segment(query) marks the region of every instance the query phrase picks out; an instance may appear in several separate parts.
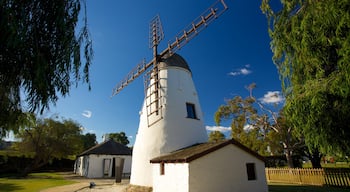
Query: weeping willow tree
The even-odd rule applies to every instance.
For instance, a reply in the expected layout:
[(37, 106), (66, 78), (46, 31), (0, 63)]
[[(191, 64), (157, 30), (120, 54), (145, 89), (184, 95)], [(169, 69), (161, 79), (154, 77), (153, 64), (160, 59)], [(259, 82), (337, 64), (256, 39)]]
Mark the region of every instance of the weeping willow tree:
[[(0, 114), (0, 134), (3, 136), (8, 129), (15, 124), (19, 123), (24, 111), (36, 112), (42, 112), (49, 107), (50, 104), (55, 104), (59, 97), (59, 95), (66, 96), (69, 92), (71, 86), (81, 81), (88, 84), (90, 90), (89, 71), (93, 53), (92, 46), (87, 26), (86, 3), (79, 0), (32, 0), (28, 1), (18, 0), (1, 0), (0, 3)], [(82, 18), (82, 28), (77, 30), (77, 24), (80, 19), (79, 15), (82, 5), (86, 8)], [(24, 102), (27, 109), (24, 109)]]
[(319, 149), (324, 153), (350, 153), (350, 55), (350, 1), (346, 0), (297, 0), (281, 1), (281, 6), (276, 6), (269, 0), (263, 0), (261, 8), (268, 18), (269, 28), (269, 32), (271, 39), (271, 48), (273, 52), (273, 60), (278, 70), (281, 80), (283, 89), (286, 96), (285, 111), (286, 119), (291, 122), (300, 137), (304, 138), (306, 143), (310, 149)]

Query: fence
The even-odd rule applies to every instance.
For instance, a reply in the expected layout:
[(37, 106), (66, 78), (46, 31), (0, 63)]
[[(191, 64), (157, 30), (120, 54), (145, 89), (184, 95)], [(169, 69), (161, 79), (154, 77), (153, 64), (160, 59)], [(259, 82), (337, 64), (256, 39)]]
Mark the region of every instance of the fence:
[(346, 187), (350, 187), (350, 169), (302, 169), (280, 168), (265, 168), (266, 176), (268, 182), (275, 182), (292, 183), (296, 184), (315, 185), (324, 185), (333, 186)]

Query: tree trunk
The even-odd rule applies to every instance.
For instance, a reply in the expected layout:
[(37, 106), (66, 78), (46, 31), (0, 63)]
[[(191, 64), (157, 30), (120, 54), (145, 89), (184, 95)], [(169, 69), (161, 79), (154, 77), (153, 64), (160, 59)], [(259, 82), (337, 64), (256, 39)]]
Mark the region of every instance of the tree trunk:
[(289, 168), (294, 168), (294, 165), (291, 151), (290, 150), (286, 150), (285, 155), (286, 155), (287, 163)]
[(313, 168), (322, 168), (321, 164), (321, 160), (323, 155), (317, 150), (319, 149), (313, 149), (310, 155), (311, 158), (310, 158), (312, 165)]
[(288, 139), (286, 143), (283, 143), (284, 148), (285, 152), (285, 154), (287, 162), (289, 168), (294, 168), (294, 165), (292, 155), (292, 151), (289, 145), (289, 142)]
[(47, 161), (41, 160), (40, 158), (36, 157), (34, 157), (33, 161), (26, 166), (20, 174), (21, 177), (27, 177), (29, 173), (30, 173), (36, 169), (37, 169), (47, 164), (49, 162)]

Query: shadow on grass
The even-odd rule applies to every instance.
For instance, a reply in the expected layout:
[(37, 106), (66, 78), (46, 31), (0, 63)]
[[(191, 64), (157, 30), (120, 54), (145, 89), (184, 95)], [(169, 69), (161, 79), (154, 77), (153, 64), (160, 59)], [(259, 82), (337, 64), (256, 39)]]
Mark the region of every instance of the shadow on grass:
[(9, 192), (14, 191), (23, 190), (24, 188), (15, 184), (7, 183), (0, 183), (0, 192), (6, 192), (4, 191)]
[(278, 184), (269, 184), (269, 192), (350, 192), (350, 189), (348, 188), (333, 187), (321, 186), (308, 186), (296, 185)]

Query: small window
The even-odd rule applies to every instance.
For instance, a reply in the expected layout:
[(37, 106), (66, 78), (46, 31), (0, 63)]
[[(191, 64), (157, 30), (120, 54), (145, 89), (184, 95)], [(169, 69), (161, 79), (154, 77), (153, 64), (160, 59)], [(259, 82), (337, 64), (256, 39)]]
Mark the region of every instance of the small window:
[(255, 167), (255, 163), (246, 163), (246, 168), (247, 172), (248, 180), (256, 180), (256, 174)]
[(160, 165), (160, 175), (164, 175), (165, 173), (165, 171), (164, 162), (161, 162)]
[(195, 108), (195, 105), (191, 103), (186, 103), (187, 113), (187, 118), (197, 119)]

